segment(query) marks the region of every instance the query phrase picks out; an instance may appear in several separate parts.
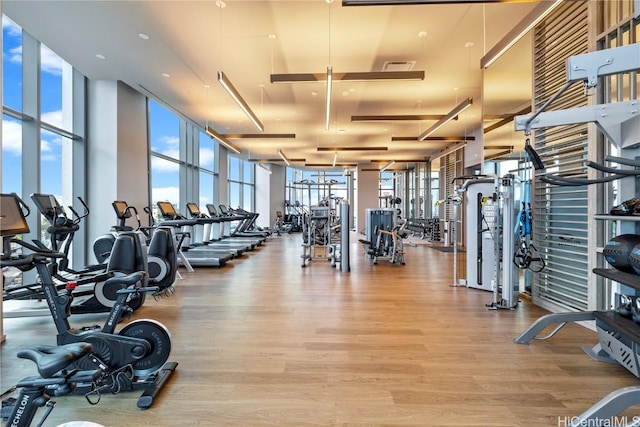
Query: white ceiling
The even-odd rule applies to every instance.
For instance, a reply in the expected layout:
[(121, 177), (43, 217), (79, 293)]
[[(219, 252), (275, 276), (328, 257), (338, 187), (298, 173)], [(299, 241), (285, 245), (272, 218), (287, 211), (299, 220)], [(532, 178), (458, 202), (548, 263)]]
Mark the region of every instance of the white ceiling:
[[(391, 141), (392, 136), (416, 137), (435, 121), (393, 121), (351, 122), (351, 115), (381, 115), (446, 114), (466, 98), (473, 97), (474, 105), (437, 132), (434, 136), (466, 136), (480, 126), (482, 82), (481, 57), (535, 6), (535, 2), (344, 7), (337, 1), (251, 1), (227, 0), (224, 8), (217, 7), (216, 1), (22, 1), (4, 0), (3, 12), (91, 79), (119, 80), (157, 99), (204, 128), (207, 124), (222, 134), (260, 134), (217, 81), (217, 71), (223, 71), (264, 124), (266, 134), (296, 134), (295, 138), (281, 139), (252, 138), (231, 140), (242, 149), (244, 158), (278, 159), (277, 150), (282, 149), (289, 158), (305, 158), (307, 163), (333, 163), (333, 152), (318, 152), (317, 147), (362, 146), (388, 147), (388, 151), (339, 151), (337, 163), (365, 163), (374, 160), (416, 160), (431, 156), (447, 144), (443, 142)], [(335, 73), (381, 71), (384, 61), (415, 61), (414, 70), (425, 70), (424, 81), (333, 82), (331, 128), (325, 131), (326, 82), (270, 84), (271, 73), (325, 73), (329, 64)], [(506, 67), (504, 82), (505, 110), (498, 114), (513, 113), (513, 105), (522, 106), (522, 93), (530, 91), (530, 80), (523, 83)], [(530, 61), (530, 54), (525, 51), (522, 61)], [(149, 35), (148, 41), (139, 37), (139, 32)]]

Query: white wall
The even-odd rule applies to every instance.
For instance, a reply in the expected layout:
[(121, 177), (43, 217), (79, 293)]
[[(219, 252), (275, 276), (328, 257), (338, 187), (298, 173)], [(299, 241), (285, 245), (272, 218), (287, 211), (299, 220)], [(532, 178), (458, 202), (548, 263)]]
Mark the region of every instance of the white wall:
[[(90, 81), (88, 92), (88, 112), (89, 122), (87, 141), (87, 200), (92, 212), (88, 218), (88, 259), (92, 259), (91, 242), (97, 237), (107, 232), (112, 225), (116, 224), (117, 219), (111, 205), (114, 200), (124, 200), (130, 205), (137, 207), (140, 212), (148, 203), (149, 184), (148, 171), (148, 147), (146, 105), (146, 97), (123, 83), (114, 81)], [(147, 220), (143, 214), (140, 219)]]
[(285, 181), (285, 174), (286, 168), (280, 165), (270, 164), (269, 167), (272, 173), (268, 173), (261, 168), (256, 166), (255, 171), (255, 210), (259, 215), (257, 221), (257, 225), (261, 227), (270, 227), (275, 222), (277, 210), (283, 211), (284, 207)]
[(363, 168), (370, 168), (370, 164), (359, 164), (357, 177), (358, 181), (357, 186), (357, 193), (355, 196), (357, 199), (356, 231), (360, 231), (364, 229), (366, 223), (365, 218), (366, 209), (371, 208), (377, 208), (379, 205), (378, 193), (379, 189), (379, 173), (376, 171), (363, 171)]

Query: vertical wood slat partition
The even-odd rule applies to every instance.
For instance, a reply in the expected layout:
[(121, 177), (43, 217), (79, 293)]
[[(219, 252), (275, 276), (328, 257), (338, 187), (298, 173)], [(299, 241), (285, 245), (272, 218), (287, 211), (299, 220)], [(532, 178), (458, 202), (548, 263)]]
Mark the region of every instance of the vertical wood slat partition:
[[(587, 409), (610, 391), (638, 383), (623, 367), (593, 361), (580, 350), (581, 345), (591, 346), (598, 341), (594, 332), (575, 324), (568, 325), (556, 338), (526, 346), (514, 344), (512, 340), (545, 311), (525, 300), (515, 310), (491, 311), (484, 306), (492, 300), (489, 292), (451, 286), (453, 254), (441, 252), (416, 239), (417, 247), (406, 247), (406, 266), (381, 261), (376, 266), (364, 257), (359, 243), (351, 244), (351, 273), (343, 274), (322, 260), (300, 269), (301, 239), (299, 233), (270, 239), (263, 247), (220, 269), (199, 269), (177, 282), (174, 296), (155, 302), (151, 297), (133, 317), (157, 319), (170, 329), (173, 341), (172, 359), (180, 365), (154, 407), (144, 411), (136, 409), (137, 392), (103, 396), (99, 405), (89, 406), (82, 396), (61, 396), (45, 427), (80, 418), (112, 427), (139, 426), (372, 426), (557, 426)], [(4, 391), (22, 377), (36, 374), (31, 362), (15, 358), (16, 351), (30, 344), (55, 344), (52, 320), (47, 317), (6, 319), (7, 342), (2, 346), (1, 387)], [(103, 322), (104, 315), (74, 315), (71, 320), (75, 327)], [(459, 267), (464, 265), (464, 253), (459, 253)]]
[[(546, 268), (535, 277), (532, 295), (535, 303), (547, 307), (561, 306), (565, 309), (584, 310), (588, 309), (588, 280), (590, 276), (587, 259), (588, 197), (587, 186), (565, 187), (550, 185), (536, 179), (533, 193), (534, 243), (546, 261)], [(584, 24), (588, 18), (588, 2), (565, 2), (541, 24), (536, 27), (534, 35), (534, 112), (565, 85), (565, 61), (570, 56), (588, 52), (588, 29)], [(536, 178), (546, 174), (556, 174), (575, 178), (587, 176), (587, 124), (535, 130), (532, 143), (546, 166), (545, 172), (536, 171)], [(581, 85), (575, 84), (552, 105), (549, 110), (556, 110), (586, 106), (588, 101)]]

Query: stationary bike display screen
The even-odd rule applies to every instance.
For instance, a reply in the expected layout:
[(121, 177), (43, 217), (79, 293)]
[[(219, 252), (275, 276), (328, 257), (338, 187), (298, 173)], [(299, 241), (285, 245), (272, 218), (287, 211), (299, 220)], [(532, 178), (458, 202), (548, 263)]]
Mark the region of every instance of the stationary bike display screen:
[(157, 205), (160, 210), (163, 217), (173, 217), (177, 216), (177, 212), (176, 212), (174, 207), (173, 206), (170, 202), (158, 201)]
[(43, 194), (35, 193), (31, 195), (31, 198), (36, 205), (38, 209), (47, 220), (53, 222), (58, 214), (62, 214), (66, 215), (64, 207), (60, 205), (55, 196), (48, 194)]
[(121, 219), (125, 219), (131, 217), (131, 212), (127, 209), (128, 207), (127, 203), (123, 201), (114, 201), (112, 204), (118, 218)]
[(200, 210), (198, 206), (194, 203), (187, 203), (186, 206), (189, 212), (189, 214), (195, 217), (200, 215)]
[(2, 236), (29, 233), (29, 227), (22, 211), (17, 197), (13, 194), (0, 194), (0, 230)]

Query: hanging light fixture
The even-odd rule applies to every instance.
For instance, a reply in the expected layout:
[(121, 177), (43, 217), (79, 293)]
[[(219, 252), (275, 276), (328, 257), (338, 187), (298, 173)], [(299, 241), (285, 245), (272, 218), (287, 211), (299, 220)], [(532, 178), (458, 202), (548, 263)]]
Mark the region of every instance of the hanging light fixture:
[(278, 149), (278, 153), (279, 155), (286, 164), (288, 166), (290, 166), (291, 165), (289, 160), (286, 156), (282, 151), (283, 150)]
[(272, 174), (272, 173), (271, 169), (266, 167), (263, 163), (258, 163), (258, 167), (262, 169), (264, 171), (270, 175)]
[(260, 131), (264, 131), (264, 126), (239, 93), (228, 78), (222, 71), (218, 71), (217, 76), (219, 82), (228, 94), (229, 94), (248, 117), (251, 121)]
[(533, 28), (562, 3), (562, 0), (557, 0), (553, 1), (542, 1), (526, 16), (502, 39), (481, 59), (480, 64), (481, 69), (486, 69), (491, 65)]
[(379, 171), (382, 172), (386, 171), (389, 168), (394, 164), (395, 164), (395, 160), (391, 160), (382, 167)]
[(241, 154), (241, 150), (222, 135), (218, 133), (212, 128), (209, 126), (207, 126), (205, 132), (210, 136), (218, 140), (220, 144), (229, 150), (237, 154)]
[(336, 165), (338, 154), (336, 150), (334, 153), (332, 168), (333, 167), (337, 166)]
[(472, 106), (473, 102), (473, 98), (468, 98), (461, 103), (452, 110), (428, 129), (419, 136), (418, 139), (419, 141), (423, 141), (442, 127), (461, 113), (468, 108)]
[(326, 104), (326, 108), (325, 129), (329, 131), (330, 123), (331, 99), (333, 77), (332, 74), (332, 67), (327, 67), (327, 81)]

